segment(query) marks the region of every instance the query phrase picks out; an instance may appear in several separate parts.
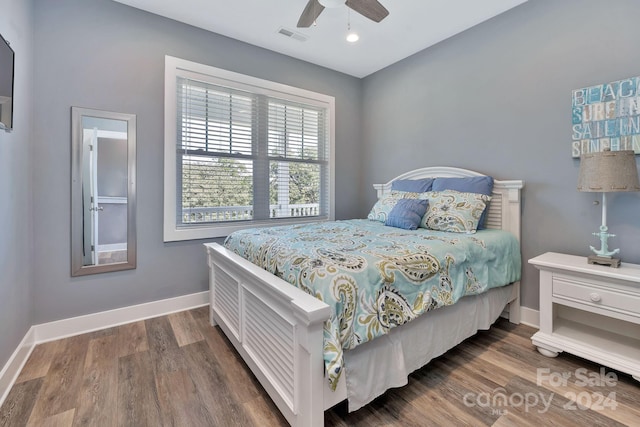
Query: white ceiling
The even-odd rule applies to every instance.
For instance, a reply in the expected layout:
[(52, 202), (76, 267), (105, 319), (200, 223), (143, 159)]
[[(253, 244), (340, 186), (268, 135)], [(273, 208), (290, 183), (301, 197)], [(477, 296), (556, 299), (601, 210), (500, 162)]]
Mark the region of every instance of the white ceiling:
[[(389, 15), (378, 24), (343, 6), (336, 8), (326, 8), (317, 19), (316, 25), (309, 28), (296, 28), (297, 21), (308, 0), (114, 0), (122, 3), (258, 46), (297, 58), (357, 77), (364, 77), (387, 66), (523, 3), (528, 0), (379, 0), (389, 11)], [(353, 44), (346, 42), (348, 18), (352, 29), (358, 32), (360, 40)], [(281, 27), (304, 36), (307, 41), (301, 41), (278, 34)]]

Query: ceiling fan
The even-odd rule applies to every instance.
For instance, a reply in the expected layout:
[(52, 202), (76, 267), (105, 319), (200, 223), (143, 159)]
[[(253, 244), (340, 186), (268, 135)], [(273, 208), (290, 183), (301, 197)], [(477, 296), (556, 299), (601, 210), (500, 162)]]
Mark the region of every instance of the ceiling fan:
[(376, 22), (379, 22), (389, 14), (388, 10), (376, 0), (309, 0), (298, 21), (297, 27), (302, 28), (310, 27), (316, 20), (325, 7), (337, 7), (344, 4), (351, 9)]

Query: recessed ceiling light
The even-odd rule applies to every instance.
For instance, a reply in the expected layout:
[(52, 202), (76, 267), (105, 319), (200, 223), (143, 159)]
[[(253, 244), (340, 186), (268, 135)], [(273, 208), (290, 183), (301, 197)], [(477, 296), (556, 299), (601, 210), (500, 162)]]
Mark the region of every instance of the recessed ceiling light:
[(351, 32), (347, 34), (346, 40), (351, 43), (354, 43), (358, 41), (359, 40), (359, 36), (358, 34), (354, 32)]

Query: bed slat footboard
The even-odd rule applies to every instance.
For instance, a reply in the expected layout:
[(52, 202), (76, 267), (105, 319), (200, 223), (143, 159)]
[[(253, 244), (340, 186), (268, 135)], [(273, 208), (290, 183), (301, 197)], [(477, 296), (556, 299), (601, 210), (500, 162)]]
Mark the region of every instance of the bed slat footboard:
[(287, 420), (293, 426), (320, 426), (324, 424), (324, 412), (323, 395), (324, 391), (323, 326), (330, 314), (329, 306), (252, 264), (216, 243), (207, 243), (207, 248), (210, 277), (210, 302), (212, 323), (220, 326)]

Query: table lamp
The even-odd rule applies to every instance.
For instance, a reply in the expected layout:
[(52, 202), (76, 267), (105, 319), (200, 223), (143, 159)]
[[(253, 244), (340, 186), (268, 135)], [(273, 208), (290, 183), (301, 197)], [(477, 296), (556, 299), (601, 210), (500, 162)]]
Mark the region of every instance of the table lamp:
[(601, 249), (597, 250), (593, 246), (589, 247), (595, 254), (588, 257), (588, 263), (607, 265), (614, 267), (619, 267), (621, 261), (612, 256), (619, 253), (619, 249), (609, 250), (607, 240), (616, 235), (608, 233), (606, 222), (607, 209), (606, 196), (607, 192), (619, 192), (640, 191), (640, 186), (634, 150), (612, 151), (608, 148), (601, 152), (588, 153), (581, 156), (578, 184), (577, 189), (582, 192), (602, 192), (602, 224), (599, 231), (592, 234), (600, 238)]

